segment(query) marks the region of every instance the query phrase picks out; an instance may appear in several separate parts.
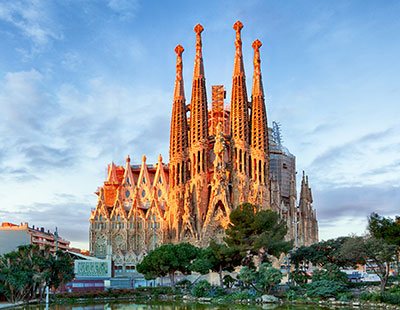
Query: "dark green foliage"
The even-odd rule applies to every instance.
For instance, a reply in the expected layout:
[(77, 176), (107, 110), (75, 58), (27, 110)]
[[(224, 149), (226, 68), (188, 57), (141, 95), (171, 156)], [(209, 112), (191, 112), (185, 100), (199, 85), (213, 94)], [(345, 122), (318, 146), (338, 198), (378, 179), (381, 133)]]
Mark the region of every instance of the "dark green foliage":
[(220, 278), (220, 286), (223, 287), (223, 271), (227, 271), (229, 272), (233, 271), (236, 266), (240, 265), (241, 259), (236, 250), (227, 246), (223, 244), (216, 243), (215, 241), (211, 241), (209, 247), (206, 248), (200, 251), (198, 258), (193, 262), (191, 269), (202, 274), (207, 274), (210, 270), (218, 273)]
[(362, 292), (359, 297), (361, 299), (359, 300), (374, 302), (381, 302), (382, 298), (381, 294), (380, 294), (377, 292)]
[(319, 297), (324, 298), (335, 297), (340, 293), (345, 292), (346, 288), (346, 286), (341, 282), (326, 280), (321, 280), (317, 281), (313, 281), (312, 283), (307, 284), (306, 289), (307, 296), (312, 297)]
[(208, 297), (210, 297), (214, 298), (223, 296), (227, 293), (224, 288), (223, 288), (219, 286), (212, 286), (211, 290), (209, 292)]
[(382, 299), (381, 297), (382, 302), (391, 304), (396, 305), (400, 305), (400, 293), (396, 293), (384, 292), (382, 295)]
[(212, 287), (210, 283), (208, 281), (204, 280), (200, 280), (200, 281), (196, 283), (193, 287), (191, 291), (192, 295), (196, 297), (207, 297), (209, 294)]
[(254, 290), (242, 290), (240, 291), (235, 291), (231, 293), (225, 295), (223, 299), (225, 303), (226, 302), (233, 302), (244, 301), (253, 300), (257, 298), (258, 296), (259, 295), (255, 294)]
[(271, 289), (281, 282), (282, 277), (282, 273), (278, 270), (272, 267), (271, 263), (262, 263), (257, 271), (253, 269), (246, 266), (242, 267), (238, 276), (238, 277), (243, 283), (246, 288), (253, 288), (259, 292), (264, 293), (270, 293)]
[(227, 288), (231, 288), (233, 285), (237, 280), (230, 275), (225, 275), (223, 278), (223, 285)]
[(379, 239), (383, 239), (389, 244), (400, 246), (400, 217), (396, 217), (396, 219), (387, 218), (383, 217), (376, 213), (372, 213), (368, 219), (368, 229), (370, 233), (374, 238)]
[(319, 281), (324, 280), (331, 281), (340, 282), (347, 286), (348, 282), (348, 278), (346, 274), (344, 272), (340, 271), (339, 267), (335, 265), (329, 264), (330, 265), (326, 265), (324, 269), (316, 270), (314, 272), (312, 277), (312, 281)]
[(51, 254), (49, 249), (41, 250), (37, 246), (31, 245), (19, 247), (17, 251), (8, 253), (0, 257), (0, 286), (9, 301), (14, 302), (25, 300), (29, 300), (37, 297), (41, 298), (44, 290), (46, 286), (56, 289), (61, 285), (71, 280), (74, 276), (73, 269), (73, 261), (69, 256), (60, 251), (54, 256)]
[(336, 296), (337, 300), (345, 302), (347, 302), (353, 299), (354, 297), (352, 293), (350, 292), (344, 292), (340, 293)]
[(357, 259), (350, 259), (342, 255), (341, 249), (342, 245), (351, 237), (340, 237), (338, 238), (319, 242), (314, 244), (310, 246), (303, 246), (297, 249), (290, 255), (290, 259), (293, 264), (298, 267), (302, 263), (308, 263), (310, 262), (314, 265), (324, 266), (328, 264), (332, 264), (336, 265), (340, 267), (353, 266), (358, 263)]
[(263, 210), (259, 211), (256, 207), (248, 203), (244, 203), (230, 213), (230, 219), (231, 222), (226, 230), (226, 236), (225, 241), (230, 249), (234, 249), (242, 259), (242, 264), (253, 267), (253, 262), (252, 258), (257, 255), (264, 261), (268, 261), (268, 254), (277, 257), (282, 253), (287, 253), (292, 247), (292, 242), (288, 242), (284, 239), (287, 232), (287, 227), (285, 222), (281, 219), (277, 213), (270, 210)]
[(363, 292), (360, 296), (360, 299), (364, 301), (368, 301), (378, 303), (382, 303), (380, 302), (396, 305), (400, 305), (400, 292), (392, 291), (390, 290), (381, 294), (377, 292), (373, 292), (371, 293), (367, 292)]
[(394, 220), (388, 217), (386, 218), (381, 216), (376, 213), (372, 213), (368, 219), (368, 229), (371, 235), (376, 239), (385, 241), (385, 243), (396, 246), (397, 248), (396, 259), (397, 269), (397, 273), (400, 274), (400, 217), (397, 216)]
[(310, 277), (307, 274), (304, 270), (296, 269), (290, 274), (292, 279), (293, 279), (296, 284), (301, 285), (307, 284), (308, 281)]
[(137, 271), (143, 274), (147, 280), (153, 279), (164, 276), (169, 275), (172, 284), (174, 285), (175, 273), (178, 271), (184, 274), (188, 274), (190, 272), (192, 263), (197, 257), (200, 250), (196, 247), (188, 243), (181, 243), (179, 244), (164, 244), (152, 251), (147, 255), (144, 258), (141, 263), (137, 265)]
[(183, 279), (183, 280), (177, 282), (175, 286), (178, 288), (180, 288), (187, 289), (191, 287), (192, 285), (191, 281), (187, 279)]
[(389, 275), (389, 267), (391, 262), (394, 262), (397, 253), (396, 246), (388, 244), (383, 240), (370, 237), (366, 238), (360, 237), (350, 237), (343, 245), (341, 251), (343, 256), (351, 260), (356, 260), (363, 264), (368, 265), (379, 277), (381, 281), (381, 293), (383, 293), (387, 283)]

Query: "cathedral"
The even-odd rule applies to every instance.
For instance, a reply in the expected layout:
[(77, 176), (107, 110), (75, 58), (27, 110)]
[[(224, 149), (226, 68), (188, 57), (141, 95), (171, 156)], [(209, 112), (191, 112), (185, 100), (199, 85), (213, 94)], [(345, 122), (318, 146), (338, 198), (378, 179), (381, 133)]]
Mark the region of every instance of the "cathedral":
[(195, 26), (196, 42), (192, 87), (190, 102), (186, 101), (184, 89), (182, 56), (184, 49), (180, 44), (176, 48), (176, 74), (172, 105), (170, 133), (169, 160), (166, 164), (160, 154), (156, 164), (148, 164), (144, 155), (141, 164), (132, 164), (128, 155), (124, 166), (109, 164), (107, 177), (103, 185), (97, 189), (98, 202), (90, 217), (90, 253), (100, 258), (112, 255), (116, 272), (132, 272), (146, 253), (164, 243), (188, 242), (201, 247), (207, 246), (210, 240), (221, 240), (228, 225), (231, 211), (241, 203), (248, 202), (263, 210), (270, 209), (278, 212), (288, 227), (287, 240), (294, 240), (295, 246), (308, 245), (318, 241), (318, 225), (308, 178), (303, 172), (300, 195), (297, 200), (295, 158), (281, 143), (278, 126), (268, 127), (265, 99), (261, 71), (260, 49), (262, 44), (258, 39), (253, 42), (254, 55), (253, 62), (254, 68), (251, 93), (248, 97), (242, 51), (241, 31), (244, 25), (238, 20), (233, 27), (235, 31), (235, 48), (230, 105), (225, 104), (226, 93), (224, 85), (211, 86), (211, 105), (208, 99), (202, 52), (202, 37), (203, 27), (199, 24)]

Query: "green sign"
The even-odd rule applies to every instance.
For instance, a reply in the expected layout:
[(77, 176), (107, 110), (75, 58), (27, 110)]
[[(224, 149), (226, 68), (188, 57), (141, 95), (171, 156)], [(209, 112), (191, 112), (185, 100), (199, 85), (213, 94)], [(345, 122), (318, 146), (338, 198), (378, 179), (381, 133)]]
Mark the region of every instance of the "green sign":
[(75, 276), (78, 277), (111, 277), (111, 262), (109, 261), (97, 261), (79, 260), (75, 260)]

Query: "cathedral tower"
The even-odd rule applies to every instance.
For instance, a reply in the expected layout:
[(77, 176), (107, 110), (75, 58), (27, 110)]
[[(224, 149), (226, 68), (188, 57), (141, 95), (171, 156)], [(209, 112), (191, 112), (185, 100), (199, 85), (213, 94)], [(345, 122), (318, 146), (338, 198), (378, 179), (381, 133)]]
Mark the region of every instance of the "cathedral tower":
[(269, 169), (268, 131), (267, 120), (267, 116), (265, 104), (260, 64), (261, 64), (259, 48), (263, 45), (259, 40), (255, 40), (252, 45), (254, 52), (254, 68), (252, 94), (251, 125), (251, 140), (250, 144), (251, 148), (251, 154), (249, 164), (250, 176), (252, 180), (251, 197), (249, 197), (251, 202), (264, 208), (270, 208), (270, 192)]
[(188, 128), (186, 114), (186, 109), (183, 76), (183, 69), (182, 54), (184, 50), (182, 46), (178, 45), (175, 49), (177, 55), (176, 68), (176, 75), (171, 123), (170, 139), (169, 168), (169, 205), (172, 207), (168, 210), (167, 219), (169, 223), (170, 233), (170, 239), (175, 240), (179, 237), (184, 206), (183, 205), (186, 184), (188, 177)]
[(196, 49), (192, 87), (192, 94), (190, 106), (190, 145), (189, 154), (191, 169), (191, 180), (190, 189), (192, 206), (194, 206), (193, 213), (194, 220), (196, 224), (195, 230), (200, 233), (208, 204), (208, 182), (207, 178), (208, 168), (208, 119), (207, 102), (206, 87), (202, 51), (202, 45), (201, 34), (204, 29), (202, 25), (198, 24), (193, 28), (196, 34)]
[(248, 176), (249, 142), (249, 106), (246, 87), (242, 50), (241, 29), (243, 28), (243, 24), (239, 21), (234, 24), (233, 28), (236, 32), (234, 66), (232, 84), (231, 107), (230, 121), (231, 125), (231, 131), (233, 150), (232, 154), (233, 170), (233, 178), (232, 182), (233, 190), (233, 206), (236, 206), (241, 203), (247, 201), (248, 197), (248, 185), (249, 181)]

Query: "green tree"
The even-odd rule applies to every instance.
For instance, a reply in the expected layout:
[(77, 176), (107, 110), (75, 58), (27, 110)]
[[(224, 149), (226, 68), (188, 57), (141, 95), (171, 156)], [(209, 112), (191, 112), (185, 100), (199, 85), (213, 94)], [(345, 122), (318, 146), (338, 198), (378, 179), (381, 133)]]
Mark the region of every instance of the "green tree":
[(358, 262), (343, 255), (341, 250), (342, 246), (350, 237), (339, 237), (335, 239), (330, 239), (326, 241), (322, 241), (308, 246), (303, 246), (297, 249), (291, 253), (290, 258), (291, 262), (298, 268), (300, 264), (310, 262), (315, 265), (323, 267), (327, 265), (335, 265), (339, 267), (353, 266)]
[(13, 303), (24, 300), (26, 301), (37, 297), (41, 298), (45, 287), (48, 286), (57, 289), (61, 284), (71, 280), (73, 277), (73, 261), (67, 256), (60, 252), (57, 257), (53, 256), (48, 248), (41, 250), (37, 245), (20, 246), (17, 251), (10, 252), (0, 257), (0, 285), (8, 300)]
[(267, 262), (260, 264), (260, 265), (257, 271), (247, 266), (242, 267), (239, 273), (238, 277), (243, 283), (246, 288), (252, 287), (258, 291), (258, 292), (265, 293), (269, 294), (272, 288), (279, 284), (283, 276), (281, 272), (275, 268), (273, 268), (270, 262)]
[(211, 241), (209, 246), (201, 251), (199, 256), (193, 263), (191, 269), (206, 275), (210, 270), (219, 273), (220, 286), (223, 287), (224, 283), (223, 278), (223, 272), (225, 271), (229, 272), (234, 271), (235, 266), (240, 266), (241, 258), (238, 251), (223, 244), (216, 243), (215, 241)]
[(398, 216), (394, 219), (387, 217), (383, 217), (376, 213), (372, 213), (368, 219), (368, 229), (371, 235), (375, 238), (384, 240), (386, 243), (394, 245), (397, 247), (397, 252), (396, 259), (397, 271), (399, 275), (400, 269), (400, 263), (399, 265), (400, 257), (400, 218)]
[(351, 237), (343, 245), (341, 251), (343, 256), (351, 260), (356, 261), (361, 264), (365, 264), (377, 274), (381, 281), (380, 288), (382, 294), (384, 291), (388, 280), (390, 263), (394, 262), (397, 251), (397, 247), (387, 243), (382, 240), (371, 237)]
[(368, 229), (370, 233), (373, 237), (377, 239), (381, 239), (385, 240), (388, 244), (392, 244), (400, 247), (400, 217), (396, 217), (394, 220), (388, 217), (383, 217), (376, 213), (372, 213), (368, 218)]
[(313, 272), (312, 279), (313, 282), (318, 281), (324, 280), (331, 281), (340, 282), (347, 286), (348, 282), (348, 278), (346, 274), (347, 273), (342, 272), (338, 266), (333, 264), (327, 264), (329, 265), (325, 265), (323, 269), (316, 270)]
[(279, 284), (281, 281), (283, 276), (279, 269), (273, 268), (271, 263), (267, 262), (268, 263), (262, 263), (259, 267), (257, 281), (257, 286), (264, 292), (268, 294), (270, 293), (272, 288)]
[(285, 222), (279, 216), (276, 212), (269, 210), (260, 210), (252, 204), (244, 203), (230, 213), (230, 223), (226, 231), (225, 241), (229, 248), (234, 249), (242, 258), (242, 264), (254, 268), (253, 257), (258, 255), (262, 261), (268, 261), (268, 255), (279, 257), (281, 253), (287, 253), (292, 247), (292, 242), (285, 241), (285, 236), (287, 232), (287, 227)]
[(162, 277), (168, 275), (172, 284), (175, 285), (175, 275), (178, 271), (184, 274), (190, 273), (192, 263), (197, 257), (199, 253), (199, 249), (196, 247), (188, 243), (181, 243), (179, 244), (164, 244), (152, 251), (147, 255), (144, 258), (141, 263), (137, 265), (137, 271), (143, 274), (147, 280), (154, 279), (158, 277)]

